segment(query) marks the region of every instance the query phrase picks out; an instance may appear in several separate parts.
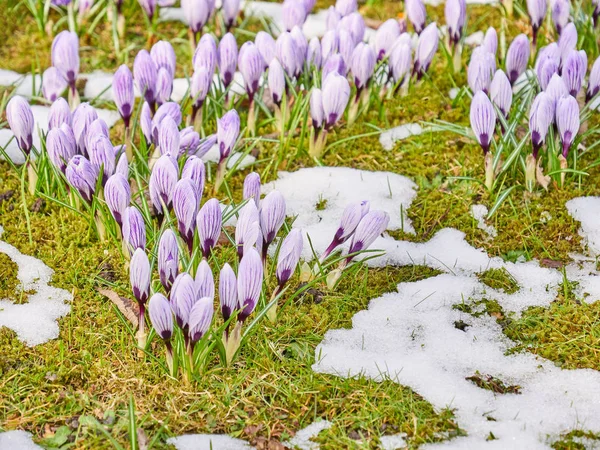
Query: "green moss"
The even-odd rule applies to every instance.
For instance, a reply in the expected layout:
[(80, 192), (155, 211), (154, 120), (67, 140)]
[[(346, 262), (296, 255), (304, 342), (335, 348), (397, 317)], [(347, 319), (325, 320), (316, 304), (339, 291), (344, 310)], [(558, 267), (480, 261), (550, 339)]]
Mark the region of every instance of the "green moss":
[(501, 268), (499, 269), (489, 269), (477, 275), (481, 282), (493, 289), (501, 290), (508, 294), (514, 294), (520, 289), (514, 277), (505, 269)]
[(16, 292), (16, 289), (19, 283), (17, 277), (18, 267), (5, 253), (0, 253), (0, 299), (9, 298), (14, 300)]
[(496, 394), (520, 394), (521, 387), (517, 385), (507, 385), (500, 379), (491, 375), (482, 375), (478, 371), (473, 375), (465, 378), (470, 381), (474, 384), (480, 388), (492, 391)]
[(584, 442), (591, 440), (600, 440), (600, 435), (585, 431), (581, 430), (575, 430), (565, 435), (561, 440), (560, 440), (552, 444), (552, 448), (556, 450), (584, 450), (590, 447), (586, 446)]

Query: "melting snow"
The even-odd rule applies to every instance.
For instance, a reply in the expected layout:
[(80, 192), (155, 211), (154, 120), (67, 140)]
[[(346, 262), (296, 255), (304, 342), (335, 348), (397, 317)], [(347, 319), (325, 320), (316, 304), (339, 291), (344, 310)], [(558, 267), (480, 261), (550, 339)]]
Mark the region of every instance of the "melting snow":
[[(0, 240), (0, 252), (5, 253), (18, 267), (17, 277), (20, 283), (17, 289), (21, 292), (34, 292), (27, 295), (27, 302), (23, 304), (15, 304), (11, 299), (0, 299), (0, 327), (4, 326), (15, 331), (19, 340), (30, 346), (38, 345), (58, 337), (59, 331), (57, 320), (70, 312), (70, 306), (68, 302), (72, 301), (72, 296), (68, 291), (53, 287), (49, 285), (53, 271), (41, 261), (33, 257), (21, 253), (13, 246)], [(0, 226), (0, 237), (3, 230)]]
[(425, 131), (427, 131), (427, 129), (416, 123), (411, 123), (402, 125), (401, 125), (383, 132), (380, 136), (379, 141), (383, 148), (388, 151), (393, 149), (396, 142), (402, 140), (406, 139), (412, 136), (420, 135)]
[(494, 226), (486, 224), (486, 217), (488, 213), (488, 209), (485, 205), (477, 204), (471, 206), (471, 214), (473, 218), (477, 221), (477, 227), (485, 232), (489, 236), (493, 238), (497, 236), (497, 231)]
[(579, 197), (568, 201), (566, 205), (568, 212), (573, 218), (581, 223), (580, 235), (584, 238), (584, 242), (592, 256), (600, 255), (600, 197)]
[(405, 439), (406, 437), (406, 433), (400, 433), (395, 435), (383, 436), (380, 438), (382, 450), (394, 450), (406, 447), (407, 443)]
[(322, 431), (330, 428), (334, 425), (330, 422), (325, 420), (321, 420), (311, 424), (303, 429), (297, 432), (295, 436), (288, 442), (283, 444), (287, 447), (302, 450), (319, 450), (319, 445), (310, 439), (317, 436)]
[(42, 448), (34, 443), (31, 438), (31, 434), (27, 432), (19, 430), (9, 431), (0, 433), (0, 450), (41, 450)]

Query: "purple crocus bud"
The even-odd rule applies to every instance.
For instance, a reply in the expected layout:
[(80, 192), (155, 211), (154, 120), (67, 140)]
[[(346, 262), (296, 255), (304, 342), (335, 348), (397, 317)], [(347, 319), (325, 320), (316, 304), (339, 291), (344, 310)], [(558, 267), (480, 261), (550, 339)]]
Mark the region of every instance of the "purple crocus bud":
[(139, 248), (144, 249), (146, 245), (146, 232), (145, 223), (142, 215), (138, 209), (133, 206), (129, 206), (124, 211), (122, 215), (122, 232), (123, 240), (132, 255), (134, 250)]
[(495, 56), (488, 52), (482, 47), (478, 47), (473, 51), (467, 72), (468, 82), (469, 86), (473, 93), (475, 93), (481, 90), (488, 94), (493, 75), (496, 69)]
[(210, 90), (213, 76), (205, 67), (198, 67), (194, 72), (191, 82), (191, 98), (193, 103), (194, 115), (202, 106)]
[(184, 165), (181, 176), (182, 179), (190, 179), (195, 189), (197, 199), (199, 204), (202, 198), (205, 181), (205, 169), (204, 162), (198, 157), (193, 155), (189, 156)]
[(212, 271), (206, 259), (203, 259), (198, 266), (195, 280), (198, 297), (207, 297), (214, 300), (215, 292), (215, 287), (214, 278), (212, 274)]
[(189, 323), (189, 330), (188, 335), (191, 342), (193, 344), (200, 340), (209, 330), (212, 320), (214, 312), (213, 299), (206, 297), (202, 297), (195, 303), (190, 312)]
[(259, 208), (260, 202), (261, 182), (259, 173), (254, 172), (250, 172), (245, 178), (243, 188), (243, 199), (253, 199), (255, 204), (257, 208)]
[(533, 155), (536, 159), (539, 150), (543, 144), (549, 127), (552, 123), (554, 118), (554, 109), (551, 98), (544, 92), (540, 92), (533, 101), (530, 111), (529, 122), (533, 147)]
[(308, 15), (313, 9), (316, 3), (316, 0), (300, 0), (300, 3), (302, 3), (304, 7), (307, 14)]
[(68, 162), (76, 153), (76, 149), (74, 144), (74, 140), (70, 141), (63, 131), (59, 128), (53, 128), (48, 133), (46, 139), (46, 147), (49, 158), (56, 168), (64, 173)]
[(277, 59), (273, 59), (269, 65), (268, 78), (268, 85), (273, 101), (276, 105), (280, 105), (282, 100), (283, 94), (285, 87), (285, 76), (283, 68)]
[(322, 68), (321, 75), (321, 81), (322, 85), (323, 85), (329, 74), (334, 72), (344, 76), (346, 76), (347, 72), (347, 68), (345, 64), (342, 56), (338, 53), (329, 56), (325, 62)]
[(470, 120), (471, 126), (476, 138), (483, 150), (485, 155), (488, 152), (493, 136), (496, 119), (496, 114), (493, 106), (491, 102), (483, 91), (478, 91), (473, 98), (470, 109)]
[(196, 156), (200, 158), (203, 156), (216, 145), (217, 141), (217, 137), (216, 133), (215, 133), (208, 136), (201, 140), (200, 144), (196, 153)]
[(72, 116), (72, 127), (77, 143), (79, 152), (83, 154), (87, 154), (86, 141), (88, 128), (94, 121), (98, 119), (98, 115), (94, 107), (93, 107), (87, 103), (82, 103), (77, 107)]
[(600, 92), (600, 56), (595, 61), (590, 72), (586, 94), (586, 102), (588, 102)]
[(85, 146), (88, 151), (95, 140), (100, 136), (108, 138), (109, 136), (109, 129), (107, 124), (103, 119), (97, 118), (89, 124), (87, 128), (85, 134)]
[(286, 206), (284, 197), (279, 191), (275, 190), (271, 192), (262, 200), (260, 208), (260, 226), (263, 237), (263, 258), (266, 258), (266, 254), (267, 248), (275, 238), (285, 219), (286, 211)]
[(155, 102), (156, 82), (158, 70), (148, 51), (142, 50), (138, 52), (135, 58), (133, 68), (133, 74), (135, 82), (140, 93), (142, 93), (144, 99), (152, 106)]
[(541, 67), (545, 64), (547, 60), (553, 60), (557, 66), (560, 66), (561, 58), (561, 50), (557, 43), (553, 42), (548, 45), (541, 48), (538, 53), (535, 64), (535, 70), (537, 75), (541, 71)]
[(160, 105), (166, 102), (170, 99), (173, 88), (173, 78), (167, 69), (161, 67), (158, 71), (156, 83), (155, 96), (157, 103)]
[(170, 116), (175, 122), (178, 127), (181, 124), (182, 118), (181, 108), (179, 104), (175, 102), (166, 102), (161, 105), (156, 112), (151, 122), (151, 133), (152, 141), (156, 144), (158, 144), (159, 133), (160, 127), (162, 121), (165, 117)]
[(238, 53), (238, 47), (235, 38), (232, 33), (227, 33), (221, 40), (219, 43), (218, 52), (218, 63), (221, 79), (226, 89), (230, 85), (233, 80), (237, 65)]
[(150, 298), (149, 305), (149, 314), (152, 325), (158, 335), (165, 341), (169, 341), (172, 337), (174, 324), (173, 321), (173, 313), (171, 307), (171, 305), (166, 297), (160, 293), (156, 293)]
[(79, 39), (76, 33), (65, 30), (59, 33), (54, 39), (52, 44), (51, 53), (52, 64), (60, 73), (67, 82), (73, 91), (75, 90), (75, 84), (79, 71), (80, 64), (79, 53)]
[(448, 30), (449, 39), (453, 44), (457, 44), (461, 39), (466, 19), (466, 0), (447, 0), (445, 4), (445, 17)]
[(542, 90), (546, 89), (549, 82), (553, 76), (553, 75), (558, 74), (559, 67), (558, 62), (552, 59), (547, 58), (540, 66), (537, 72), (538, 81), (540, 86)]
[(61, 73), (54, 67), (50, 67), (44, 71), (43, 75), (42, 86), (42, 92), (44, 96), (48, 101), (53, 102), (62, 95), (68, 85), (67, 81), (63, 77)]
[(234, 25), (239, 12), (240, 6), (240, 0), (224, 0), (222, 3), (222, 9), (223, 17), (225, 25), (228, 30)]
[(90, 10), (94, 3), (94, 0), (80, 0), (79, 3), (78, 7), (78, 11), (80, 16), (85, 16)]
[(276, 42), (277, 59), (280, 61), (282, 66), (286, 72), (288, 77), (292, 78), (300, 71), (298, 62), (298, 50), (295, 41), (289, 32), (283, 32), (278, 38)]
[(197, 151), (200, 144), (200, 138), (198, 133), (194, 130), (193, 125), (185, 128), (180, 131), (180, 141), (179, 154), (180, 156), (185, 154), (192, 155)]
[(406, 0), (405, 5), (405, 11), (416, 33), (419, 34), (424, 30), (426, 22), (426, 11), (424, 3), (420, 0)]
[(52, 0), (51, 3), (56, 6), (60, 7), (61, 6), (66, 6), (71, 3), (71, 0)]
[(380, 60), (384, 58), (392, 49), (392, 45), (400, 35), (400, 25), (396, 19), (387, 19), (378, 29), (375, 35), (375, 50), (377, 54), (377, 59)]
[(162, 155), (170, 155), (172, 158), (176, 159), (179, 153), (180, 147), (180, 133), (177, 125), (171, 116), (167, 116), (161, 121), (158, 136), (158, 145)]
[(221, 233), (222, 215), (218, 199), (212, 198), (205, 203), (198, 213), (196, 221), (200, 240), (200, 245), (203, 257), (208, 258), (212, 249), (216, 244)]
[(558, 34), (560, 35), (562, 30), (567, 24), (569, 20), (570, 10), (570, 4), (569, 0), (555, 0), (551, 8), (552, 16), (553, 21)]
[(122, 220), (125, 209), (128, 207), (131, 201), (131, 193), (130, 186), (127, 179), (123, 175), (116, 173), (107, 180), (104, 189), (104, 198), (109, 209), (113, 217), (119, 226), (122, 227)]
[(178, 326), (182, 329), (186, 329), (188, 326), (191, 311), (193, 306), (197, 300), (197, 296), (196, 285), (193, 278), (186, 272), (181, 272), (176, 278), (172, 286), (170, 295), (171, 305)]
[(130, 276), (130, 282), (134, 296), (138, 302), (138, 303), (143, 305), (149, 299), (150, 283), (150, 278), (151, 274), (149, 261), (145, 251), (141, 248), (137, 248), (132, 255), (129, 268)]
[(482, 46), (484, 48), (490, 53), (496, 56), (498, 44), (498, 39), (496, 30), (492, 27), (489, 27), (485, 34)]
[(48, 119), (49, 129), (60, 127), (63, 123), (69, 125), (70, 128), (72, 125), (72, 115), (69, 106), (67, 102), (63, 97), (58, 97), (52, 104), (50, 108)]
[(344, 29), (350, 33), (352, 37), (354, 43), (357, 44), (363, 41), (366, 29), (366, 25), (362, 16), (358, 11), (356, 11), (342, 18), (339, 25), (341, 29)]
[(63, 123), (58, 128), (63, 132), (65, 137), (68, 142), (68, 145), (73, 148), (73, 155), (77, 153), (77, 144), (72, 128), (67, 123)]
[(304, 7), (301, 3), (294, 1), (287, 0), (283, 3), (282, 12), (282, 21), (284, 26), (287, 31), (291, 31), (294, 26), (302, 27), (306, 18), (306, 12)]
[(350, 94), (350, 87), (346, 78), (333, 71), (332, 73), (328, 75), (323, 86), (322, 94), (323, 98), (323, 107), (325, 126), (329, 129), (333, 127), (342, 116), (346, 107), (347, 106)]
[(227, 322), (234, 311), (238, 309), (237, 284), (235, 273), (228, 263), (225, 263), (220, 272), (219, 281), (219, 300), (224, 321)]
[(256, 205), (253, 201), (249, 201), (240, 211), (235, 231), (235, 240), (238, 256), (241, 258), (246, 250), (255, 245), (259, 236), (260, 232), (259, 213)]
[(322, 261), (337, 247), (347, 241), (354, 232), (364, 216), (369, 212), (370, 205), (368, 201), (362, 201), (362, 202), (350, 204), (344, 210), (340, 223), (332, 241), (321, 258)]
[(207, 0), (181, 0), (181, 6), (187, 23), (191, 31), (196, 34), (202, 31), (202, 29), (209, 19), (211, 11), (210, 6)]
[(297, 66), (299, 70), (297, 71), (296, 76), (300, 75), (303, 69), (307, 54), (308, 48), (308, 42), (304, 34), (300, 28), (296, 26), (290, 32), (291, 36), (294, 41), (296, 48)]
[(362, 90), (368, 83), (373, 75), (376, 61), (376, 56), (372, 48), (367, 43), (359, 43), (356, 47), (352, 55), (351, 64), (351, 70), (354, 77), (355, 84), (358, 90)]
[(126, 128), (128, 128), (131, 116), (133, 112), (134, 100), (133, 78), (130, 69), (125, 65), (121, 65), (114, 75), (112, 87), (114, 100), (118, 110), (125, 123)]
[(193, 64), (194, 70), (204, 67), (212, 75), (214, 74), (217, 63), (218, 55), (216, 42), (212, 35), (208, 34), (204, 34), (200, 40), (193, 57)]
[(238, 66), (244, 80), (245, 87), (249, 97), (250, 101), (252, 101), (259, 86), (259, 81), (264, 69), (264, 61), (256, 45), (251, 42), (246, 42), (240, 51), (238, 59)]
[[(264, 31), (259, 31), (255, 38), (255, 45), (263, 59), (263, 67), (267, 68), (272, 60), (276, 54), (276, 42), (274, 38), (268, 33)], [(239, 55), (238, 58), (239, 61)]]
[(152, 19), (157, 8), (157, 5), (158, 1), (156, 0), (138, 0), (138, 2), (142, 8), (147, 17), (152, 21)]
[(16, 95), (11, 98), (6, 107), (6, 117), (9, 125), (21, 150), (25, 155), (29, 154), (33, 145), (32, 137), (33, 138), (34, 117), (29, 103), (21, 96)]
[(115, 173), (119, 173), (120, 174), (128, 180), (129, 178), (129, 163), (127, 159), (127, 155), (123, 152), (119, 158), (115, 169)]
[[(389, 216), (386, 212), (380, 211), (370, 211), (362, 218), (355, 231), (350, 242), (348, 254), (352, 255), (353, 254), (367, 249), (376, 239), (380, 235), (385, 231), (389, 222)], [(481, 92), (475, 95), (486, 95)], [(353, 259), (351, 255), (348, 259)]]
[(179, 251), (177, 243), (177, 239), (175, 234), (169, 227), (162, 233), (158, 247), (158, 270), (161, 283), (168, 295), (178, 274)]
[(339, 53), (342, 57), (344, 61), (344, 65), (349, 68), (351, 64), (352, 54), (355, 48), (355, 44), (350, 33), (348, 31), (341, 29), (339, 32)]
[(395, 46), (389, 55), (389, 65), (391, 70), (391, 74), (395, 82), (399, 83), (409, 75), (412, 64), (412, 51), (410, 45), (411, 44), (403, 43)]
[(552, 102), (553, 110), (555, 110), (559, 99), (564, 96), (568, 96), (569, 92), (566, 85), (561, 76), (555, 73), (550, 80), (544, 92), (548, 95)]
[(427, 71), (438, 48), (439, 38), (437, 24), (434, 22), (427, 26), (419, 36), (415, 57), (415, 71), (419, 80)]
[(573, 96), (567, 96), (559, 99), (557, 104), (556, 113), (556, 124), (561, 138), (562, 146), (562, 153), (564, 158), (566, 158), (569, 150), (580, 128), (580, 114), (578, 102)]
[(149, 187), (150, 197), (153, 205), (158, 214), (164, 214), (163, 206), (170, 209), (174, 190), (178, 179), (178, 167), (173, 157), (168, 154), (163, 154), (156, 162), (152, 170), (149, 182)]
[(173, 191), (173, 209), (177, 219), (179, 232), (182, 238), (186, 243), (191, 254), (193, 250), (193, 246), (196, 217), (198, 210), (198, 200), (196, 194), (196, 188), (189, 178), (183, 178), (177, 182)]
[(337, 28), (342, 18), (341, 14), (339, 13), (335, 7), (336, 6), (330, 6), (328, 9), (326, 19), (326, 29), (329, 30), (333, 30)]
[(559, 57), (564, 59), (570, 51), (575, 49), (578, 41), (578, 34), (575, 25), (571, 22), (566, 25), (563, 29), (558, 40), (558, 48), (560, 52)]
[(303, 239), (301, 231), (297, 228), (293, 228), (283, 241), (279, 251), (276, 273), (277, 279), (280, 287), (283, 287), (295, 271), (302, 253), (303, 245)]
[(568, 89), (571, 96), (576, 97), (580, 90), (587, 70), (587, 56), (584, 50), (578, 51), (572, 50), (563, 62), (562, 71), (562, 77)]
[(505, 66), (507, 75), (511, 84), (514, 84), (520, 75), (525, 72), (528, 62), (530, 54), (530, 44), (526, 34), (521, 34), (514, 38), (508, 49), (505, 61)]
[(217, 120), (217, 142), (219, 147), (220, 161), (222, 161), (229, 156), (234, 147), (240, 132), (240, 119), (236, 110), (230, 110), (221, 118)]
[(107, 180), (114, 172), (116, 164), (113, 145), (107, 137), (99, 133), (95, 138), (90, 140), (90, 145), (88, 145), (88, 152), (90, 157), (90, 161), (98, 174), (102, 171), (103, 184), (105, 184)]
[(237, 317), (238, 321), (243, 322), (249, 317), (254, 310), (259, 299), (262, 290), (263, 274), (263, 265), (260, 257), (258, 253), (254, 248), (250, 248), (241, 260), (238, 272), (237, 286), (238, 302), (241, 310)]
[(338, 53), (339, 49), (339, 33), (337, 29), (327, 31), (321, 40), (321, 48), (322, 60), (325, 61), (332, 55)]
[(312, 64), (318, 70), (321, 66), (322, 62), (321, 45), (319, 40), (317, 37), (313, 37), (310, 41), (308, 46), (307, 53), (306, 62), (309, 68)]
[(356, 11), (358, 7), (357, 0), (336, 0), (335, 8), (342, 17), (346, 16)]
[(152, 114), (151, 109), (148, 102), (144, 102), (141, 109), (140, 116), (140, 126), (145, 139), (148, 146), (153, 141), (152, 134)]
[(172, 79), (175, 75), (176, 65), (176, 57), (175, 52), (171, 44), (167, 41), (162, 40), (155, 43), (152, 47), (150, 51), (150, 55), (156, 66), (157, 70), (164, 68), (168, 71)]
[(310, 103), (310, 113), (312, 121), (313, 128), (318, 129), (322, 127), (324, 121), (324, 117), (323, 102), (322, 93), (321, 89), (313, 88), (311, 92)]
[(498, 69), (495, 74), (490, 85), (490, 100), (496, 105), (503, 115), (504, 117), (508, 117), (509, 110), (512, 104), (512, 99), (513, 95), (512, 91), (512, 87), (505, 73), (500, 69)]
[(65, 174), (69, 184), (78, 190), (84, 200), (91, 203), (95, 190), (98, 173), (92, 164), (84, 157), (80, 155), (74, 155), (68, 163), (66, 169)]
[(542, 23), (547, 11), (547, 5), (546, 0), (526, 0), (528, 13), (530, 18), (533, 31), (533, 42), (536, 42), (537, 33)]

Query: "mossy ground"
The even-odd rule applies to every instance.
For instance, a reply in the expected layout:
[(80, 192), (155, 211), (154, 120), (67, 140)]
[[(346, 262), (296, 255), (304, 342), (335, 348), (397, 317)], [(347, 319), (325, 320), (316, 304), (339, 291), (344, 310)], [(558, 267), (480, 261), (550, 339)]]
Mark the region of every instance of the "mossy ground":
[[(85, 219), (48, 201), (36, 212), (30, 211), (31, 242), (23, 211), (34, 203), (35, 197), (15, 195), (0, 203), (0, 223), (5, 229), (3, 239), (55, 269), (53, 284), (74, 291), (73, 311), (60, 322), (60, 338), (33, 348), (24, 347), (6, 327), (0, 330), (0, 429), (25, 429), (34, 433), (35, 439), (51, 447), (76, 442), (77, 448), (112, 448), (100, 426), (124, 446), (128, 439), (128, 407), (133, 400), (138, 423), (157, 448), (165, 447), (165, 437), (190, 432), (229, 433), (265, 447), (286, 438), (318, 417), (334, 420), (335, 426), (318, 436), (323, 448), (376, 446), (379, 435), (406, 432), (410, 448), (438, 439), (439, 433), (460, 434), (450, 411), (437, 412), (413, 391), (389, 381), (379, 383), (363, 378), (347, 379), (313, 373), (314, 349), (328, 329), (350, 326), (353, 314), (367, 307), (369, 300), (393, 289), (398, 282), (414, 281), (436, 274), (424, 267), (360, 269), (344, 280), (335, 293), (326, 292), (318, 303), (311, 296), (283, 308), (278, 325), (259, 330), (230, 370), (214, 362), (201, 379), (189, 386), (166, 378), (155, 361), (138, 359), (133, 339), (114, 306), (95, 290), (108, 277), (121, 294), (129, 292), (124, 260), (113, 243), (96, 241)], [(441, 54), (437, 54), (430, 81), (425, 81), (406, 97), (388, 101), (381, 108), (376, 105), (353, 126), (340, 128), (329, 136), (330, 145), (322, 164), (401, 173), (416, 181), (419, 193), (408, 212), (416, 235), (396, 234), (398, 238), (424, 242), (445, 226), (463, 230), (469, 243), (510, 261), (520, 258), (568, 262), (570, 252), (581, 250), (577, 223), (568, 215), (564, 203), (575, 196), (600, 194), (598, 167), (591, 169), (584, 183), (569, 182), (568, 187), (530, 195), (518, 189), (500, 207), (490, 221), (499, 232), (493, 240), (478, 228), (469, 211), (472, 204), (481, 202), (490, 208), (496, 199), (475, 182), (455, 180), (457, 176), (483, 176), (483, 160), (480, 149), (470, 140), (447, 133), (428, 133), (397, 144), (392, 151), (383, 151), (372, 126), (384, 129), (408, 122), (443, 120), (468, 125), (468, 101), (452, 105), (446, 94), (454, 84)], [(535, 352), (568, 368), (586, 367), (600, 370), (598, 354), (600, 304), (585, 304), (567, 294), (560, 297), (548, 308), (533, 308), (505, 325), (507, 335), (520, 343), (516, 350)], [(0, 16), (0, 56), (4, 68), (27, 72), (48, 66), (51, 39), (40, 34), (22, 5), (14, 13), (24, 18), (16, 23), (10, 14)], [(82, 36), (82, 73), (98, 69), (113, 70), (119, 62), (131, 62), (136, 51), (147, 44), (140, 8), (133, 2), (125, 11), (128, 22), (126, 58), (120, 61), (112, 48), (110, 30), (102, 21), (91, 34)], [(174, 41), (178, 59), (177, 76), (189, 75), (190, 52), (185, 27), (176, 23), (159, 24), (159, 37)], [(306, 153), (305, 142), (294, 136), (278, 168), (292, 170), (315, 165)], [(400, 3), (375, 1), (361, 6), (361, 11), (377, 21), (402, 13)], [(500, 13), (496, 8), (470, 7), (472, 30), (500, 24)], [(14, 296), (15, 268), (0, 253), (0, 297)], [(6, 163), (0, 163), (0, 193), (12, 189), (19, 193), (19, 181)], [(507, 274), (488, 271), (480, 275), (491, 288), (515, 289)], [(269, 160), (278, 147), (274, 142), (260, 142), (258, 160)], [(508, 37), (527, 30), (527, 20), (520, 18), (507, 25)], [(485, 312), (503, 320), (503, 312), (493, 300), (485, 301)], [(228, 182), (235, 191), (247, 171), (234, 174)], [(443, 22), (443, 7), (429, 8), (430, 16)], [(569, 435), (556, 448), (578, 448)], [(276, 176), (274, 170), (262, 173), (265, 182)], [(152, 349), (159, 355), (162, 347), (155, 341)], [(592, 163), (593, 155), (584, 155), (583, 163)], [(264, 125), (263, 132), (273, 132), (272, 125)], [(8, 0), (9, 9), (17, 6), (16, 0)], [(330, 0), (318, 2), (322, 8), (331, 4)], [(118, 124), (113, 137), (123, 135)], [(371, 133), (359, 139), (344, 139)]]

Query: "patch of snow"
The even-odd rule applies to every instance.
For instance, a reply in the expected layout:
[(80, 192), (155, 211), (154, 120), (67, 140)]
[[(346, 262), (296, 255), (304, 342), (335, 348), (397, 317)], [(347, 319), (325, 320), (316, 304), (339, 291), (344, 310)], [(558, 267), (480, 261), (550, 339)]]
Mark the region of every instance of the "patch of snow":
[(483, 231), (489, 236), (493, 238), (497, 237), (497, 231), (494, 226), (486, 224), (486, 218), (488, 213), (488, 209), (485, 205), (477, 204), (471, 206), (471, 214), (473, 218), (477, 221), (477, 227)]
[(13, 430), (15, 431), (0, 432), (0, 450), (42, 450), (42, 448), (33, 442), (31, 433), (26, 432), (21, 430)]
[[(252, 165), (256, 162), (256, 158), (248, 153), (245, 157), (243, 152), (236, 152), (231, 154), (227, 162), (227, 168), (232, 169), (237, 163), (237, 169), (240, 170), (248, 167)], [(214, 144), (206, 154), (202, 156), (202, 161), (207, 162), (218, 163), (220, 156), (218, 144)], [(241, 158), (243, 159), (238, 164), (238, 160)]]
[(600, 197), (593, 197), (580, 197), (569, 200), (565, 205), (569, 213), (573, 218), (581, 223), (580, 234), (583, 238), (591, 255), (595, 256), (600, 254)]
[(484, 39), (484, 32), (482, 31), (478, 31), (474, 33), (473, 33), (466, 37), (464, 43), (468, 46), (472, 47), (476, 47), (482, 44)]
[(393, 149), (396, 142), (402, 140), (406, 139), (412, 136), (416, 136), (422, 134), (427, 129), (416, 123), (410, 123), (395, 127), (381, 133), (379, 140), (383, 148), (388, 151)]
[(315, 437), (322, 431), (331, 428), (334, 424), (326, 420), (320, 420), (309, 425), (303, 429), (297, 432), (295, 436), (289, 441), (283, 444), (287, 447), (302, 450), (319, 450), (319, 444), (310, 440)]
[(18, 339), (31, 347), (58, 337), (59, 331), (57, 320), (70, 312), (70, 303), (74, 297), (68, 291), (50, 286), (53, 271), (41, 261), (33, 257), (23, 254), (13, 246), (0, 240), (0, 252), (6, 254), (18, 267), (17, 277), (19, 281), (18, 291), (26, 293), (31, 291), (33, 294), (27, 294), (27, 303), (17, 304), (9, 299), (0, 299), (0, 327), (4, 326), (16, 332)]
[(449, 92), (449, 98), (452, 100), (454, 100), (457, 96), (460, 90), (459, 88), (451, 88)]
[(227, 435), (207, 434), (188, 434), (168, 439), (166, 443), (173, 446), (178, 450), (206, 450), (210, 449), (221, 450), (248, 450), (253, 448), (244, 440), (233, 438)]
[(393, 435), (383, 436), (380, 438), (382, 450), (392, 450), (401, 449), (407, 447), (407, 443), (405, 439), (407, 435), (406, 433), (400, 433)]

